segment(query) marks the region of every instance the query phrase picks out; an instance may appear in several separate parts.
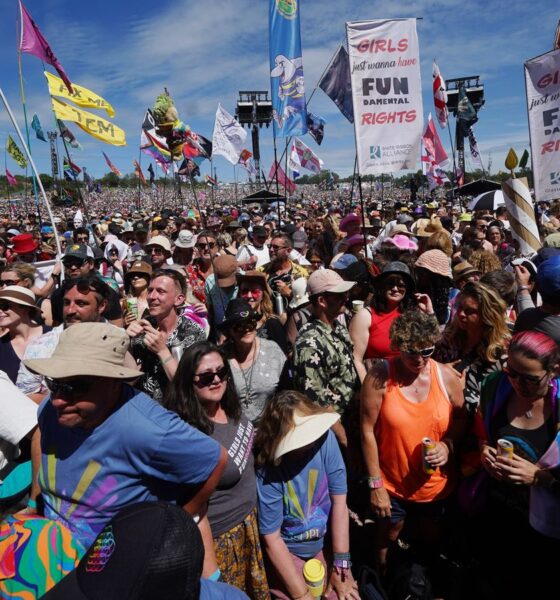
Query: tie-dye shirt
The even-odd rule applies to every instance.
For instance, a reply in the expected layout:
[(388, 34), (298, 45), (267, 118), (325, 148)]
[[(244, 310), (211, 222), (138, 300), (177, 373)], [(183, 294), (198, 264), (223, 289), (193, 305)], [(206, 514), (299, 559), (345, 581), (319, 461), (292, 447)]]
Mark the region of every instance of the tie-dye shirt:
[(121, 406), (102, 423), (91, 430), (63, 427), (58, 424), (57, 415), (48, 398), (44, 400), (39, 409), (39, 425), (41, 432), (41, 464), (39, 474), (45, 516), (65, 524), (87, 549), (109, 520), (125, 506), (143, 501), (166, 500), (174, 502), (182, 490), (182, 485), (195, 485), (206, 481), (218, 463), (221, 447), (218, 443), (187, 424), (175, 414), (164, 409), (145, 394), (125, 385)]
[(339, 447), (334, 434), (329, 430), (302, 456), (285, 455), (279, 466), (268, 466), (259, 470), (257, 476), (259, 530), (262, 535), (271, 534), (280, 529), (281, 536), (291, 553), (302, 558), (311, 558), (322, 550), (332, 504), (330, 496), (346, 494), (347, 488), (345, 467)]

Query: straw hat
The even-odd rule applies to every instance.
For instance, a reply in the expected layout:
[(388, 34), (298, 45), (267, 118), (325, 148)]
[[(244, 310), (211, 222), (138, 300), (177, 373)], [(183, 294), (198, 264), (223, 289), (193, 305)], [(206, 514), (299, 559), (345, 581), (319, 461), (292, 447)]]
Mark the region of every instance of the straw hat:
[(47, 377), (57, 379), (81, 376), (93, 376), (124, 380), (132, 380), (142, 376), (142, 372), (124, 366), (125, 356), (129, 346), (129, 338), (125, 331), (110, 324), (93, 322), (91, 323), (77, 323), (64, 330), (60, 336), (58, 344), (50, 358), (23, 360), (25, 366), (31, 371)]
[(276, 449), (274, 458), (277, 460), (286, 454), (292, 451), (303, 447), (317, 440), (333, 426), (340, 418), (339, 414), (331, 412), (309, 415), (304, 415), (296, 410), (293, 415), (293, 420), (294, 424), (292, 428), (280, 441)]
[(40, 309), (36, 304), (36, 298), (34, 292), (29, 289), (22, 286), (15, 285), (13, 286), (8, 286), (1, 290), (0, 291), (0, 298), (16, 304), (29, 307), (40, 313)]
[(451, 279), (452, 275), (450, 263), (449, 259), (445, 253), (438, 249), (433, 249), (423, 253), (415, 262), (415, 266), (423, 268), (435, 274)]
[(445, 231), (441, 223), (441, 220), (437, 217), (430, 219), (418, 219), (412, 226), (413, 233), (418, 237), (430, 237), (434, 233), (442, 231)]

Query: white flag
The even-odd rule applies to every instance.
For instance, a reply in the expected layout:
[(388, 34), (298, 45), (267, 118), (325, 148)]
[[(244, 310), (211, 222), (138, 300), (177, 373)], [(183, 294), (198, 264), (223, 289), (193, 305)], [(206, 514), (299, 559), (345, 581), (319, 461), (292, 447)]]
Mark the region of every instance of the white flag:
[(212, 156), (221, 155), (234, 165), (238, 164), (240, 155), (244, 147), (244, 144), (247, 137), (247, 133), (234, 117), (232, 116), (219, 104), (216, 114), (212, 143)]

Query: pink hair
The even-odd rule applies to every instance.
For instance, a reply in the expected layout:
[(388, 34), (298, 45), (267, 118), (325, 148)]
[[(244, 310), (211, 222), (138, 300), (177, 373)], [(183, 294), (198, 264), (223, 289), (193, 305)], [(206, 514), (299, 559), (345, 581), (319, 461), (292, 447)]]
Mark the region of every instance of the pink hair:
[(522, 331), (513, 336), (509, 348), (509, 354), (519, 353), (530, 359), (538, 360), (546, 371), (551, 371), (558, 361), (559, 355), (559, 349), (557, 343), (546, 334), (534, 331)]

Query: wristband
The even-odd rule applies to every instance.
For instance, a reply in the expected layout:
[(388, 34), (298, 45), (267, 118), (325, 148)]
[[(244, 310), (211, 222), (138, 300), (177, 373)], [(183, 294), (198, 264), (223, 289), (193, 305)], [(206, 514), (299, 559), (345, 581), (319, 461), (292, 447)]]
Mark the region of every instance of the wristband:
[(350, 560), (351, 556), (349, 552), (345, 553), (340, 553), (334, 552), (333, 555), (333, 559), (336, 560), (340, 560), (338, 559), (345, 560)]
[(518, 291), (528, 290), (529, 288), (529, 287), (525, 285), (518, 286)]
[(165, 365), (170, 362), (174, 358), (172, 354), (171, 353), (168, 357), (163, 360), (161, 360), (161, 365)]
[(341, 569), (350, 569), (352, 564), (350, 560), (336, 559), (334, 559), (333, 563), (334, 567)]
[(37, 509), (37, 502), (34, 500), (30, 498), (29, 499), (27, 505), (27, 507), (34, 509)]
[(221, 573), (220, 569), (218, 569), (207, 578), (212, 581), (217, 581), (220, 579), (221, 575)]
[(378, 489), (383, 487), (383, 481), (381, 477), (377, 476), (373, 477), (368, 477), (367, 480), (368, 488), (372, 490), (374, 489)]

